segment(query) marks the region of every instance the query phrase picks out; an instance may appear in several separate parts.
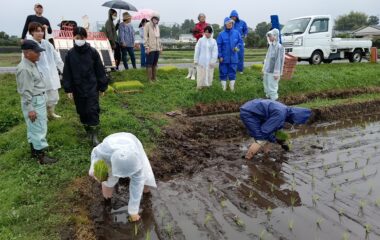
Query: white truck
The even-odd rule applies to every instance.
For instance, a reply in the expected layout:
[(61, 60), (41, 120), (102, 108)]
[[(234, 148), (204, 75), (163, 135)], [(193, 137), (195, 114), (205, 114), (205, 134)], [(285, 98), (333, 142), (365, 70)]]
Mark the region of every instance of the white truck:
[(370, 40), (358, 39), (336, 38), (332, 37), (334, 32), (333, 27), (334, 23), (332, 17), (328, 15), (319, 15), (315, 16), (309, 16), (296, 18), (291, 20), (286, 23), (281, 32), (282, 36), (282, 44), (284, 47), (286, 52), (298, 58), (299, 61), (309, 61), (310, 64), (330, 63), (334, 60), (345, 59), (349, 59), (350, 62), (361, 62), (363, 57), (368, 57), (372, 43)]

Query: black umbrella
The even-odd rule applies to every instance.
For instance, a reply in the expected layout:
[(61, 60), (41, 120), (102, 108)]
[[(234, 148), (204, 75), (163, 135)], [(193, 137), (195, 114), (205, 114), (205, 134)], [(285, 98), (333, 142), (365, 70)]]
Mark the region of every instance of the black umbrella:
[(106, 2), (101, 6), (103, 6), (116, 9), (121, 9), (131, 11), (138, 11), (136, 7), (131, 4), (121, 0), (113, 0), (111, 1)]

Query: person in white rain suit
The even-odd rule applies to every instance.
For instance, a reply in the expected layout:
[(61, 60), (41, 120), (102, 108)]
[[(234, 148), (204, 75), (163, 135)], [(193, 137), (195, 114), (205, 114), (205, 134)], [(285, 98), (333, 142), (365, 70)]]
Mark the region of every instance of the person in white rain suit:
[(58, 70), (63, 72), (63, 68), (64, 64), (58, 52), (55, 50), (53, 45), (48, 41), (44, 39), (44, 32), (43, 27), (40, 23), (32, 22), (29, 26), (28, 30), (30, 35), (28, 38), (35, 41), (39, 44), (41, 48), (45, 49), (47, 51), (42, 52), (39, 60), (37, 63), (37, 67), (42, 75), (46, 86), (46, 90), (45, 93), (47, 98), (46, 102), (48, 117), (52, 119), (62, 118), (55, 113), (55, 108), (58, 103), (59, 99), (59, 94), (58, 89), (61, 88), (60, 80)]
[(264, 90), (266, 97), (272, 100), (278, 100), (278, 87), (281, 75), (283, 74), (283, 70), (285, 57), (285, 50), (283, 46), (279, 42), (279, 29), (273, 29), (266, 34), (268, 41), (269, 45), (264, 64), (263, 69), (263, 74), (264, 74), (263, 78)]
[(128, 177), (130, 178), (128, 212), (132, 221), (137, 221), (141, 218), (138, 213), (141, 199), (143, 192), (149, 192), (148, 186), (156, 188), (155, 178), (150, 163), (141, 143), (136, 136), (130, 133), (122, 132), (110, 135), (103, 140), (103, 142), (93, 149), (91, 155), (91, 166), (89, 172), (89, 176), (94, 176), (94, 166), (97, 161), (104, 160), (109, 168), (107, 181), (102, 182), (102, 190), (104, 198), (110, 199), (112, 196), (114, 186), (118, 183), (119, 179)]
[(204, 30), (204, 35), (197, 43), (195, 49), (194, 59), (194, 63), (197, 67), (197, 89), (201, 89), (203, 87), (210, 87), (212, 84), (214, 73), (214, 69), (216, 66), (218, 59), (218, 47), (216, 41), (213, 37), (213, 30), (211, 26), (206, 26)]

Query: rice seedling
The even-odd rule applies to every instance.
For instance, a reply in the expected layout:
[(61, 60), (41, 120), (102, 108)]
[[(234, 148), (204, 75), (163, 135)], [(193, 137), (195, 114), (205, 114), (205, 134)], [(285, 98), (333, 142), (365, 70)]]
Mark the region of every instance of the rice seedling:
[(266, 209), (266, 213), (269, 217), (271, 215), (273, 210), (272, 209), (270, 206)]
[(213, 183), (210, 183), (209, 188), (209, 194), (212, 194), (214, 191)]
[(338, 212), (338, 215), (341, 216), (344, 214), (344, 211), (341, 207)]
[(339, 186), (336, 186), (334, 189), (334, 201), (336, 198), (337, 191), (338, 193), (340, 190)]
[(167, 223), (166, 227), (165, 225), (165, 230), (168, 235), (169, 235), (170, 239), (173, 239), (174, 234), (173, 227), (171, 223)]
[(240, 187), (241, 183), (239, 179), (238, 178), (234, 184), (235, 187)]
[(294, 221), (292, 218), (290, 221), (289, 219), (288, 226), (289, 230), (292, 231), (293, 231), (294, 225)]
[(316, 223), (317, 227), (321, 229), (321, 224), (323, 223), (324, 219), (322, 218), (318, 218), (316, 221)]
[(368, 165), (370, 160), (370, 158), (369, 156), (366, 160), (366, 165)]
[(241, 228), (245, 227), (245, 224), (243, 220), (238, 217), (240, 216), (235, 215), (233, 218), (233, 219), (237, 226)]
[(260, 240), (264, 240), (265, 238), (266, 230), (264, 229), (260, 232), (259, 239)]
[(358, 160), (355, 160), (355, 169), (359, 168), (358, 167)]
[(319, 201), (320, 197), (316, 194), (315, 194), (313, 195), (312, 196), (312, 202), (314, 206), (316, 206), (318, 201)]
[(345, 166), (344, 162), (341, 162), (340, 165), (341, 172), (345, 171), (344, 170), (344, 164)]
[(252, 180), (255, 185), (258, 181), (258, 177), (257, 176), (254, 176), (253, 175)]
[(135, 222), (134, 227), (134, 234), (136, 237), (138, 233), (138, 229), (139, 229), (137, 224)]
[(290, 199), (291, 203), (291, 205), (292, 209), (293, 209), (296, 203), (296, 199), (297, 200), (295, 196), (293, 194)]
[(151, 240), (151, 233), (149, 229), (148, 229), (146, 233), (146, 235), (145, 240)]
[(323, 168), (325, 175), (326, 176), (327, 176), (329, 168), (329, 166), (328, 165), (324, 165)]
[(208, 225), (207, 224), (213, 217), (212, 218), (212, 213), (208, 212), (210, 213), (207, 213), (205, 218), (204, 225)]
[(364, 211), (364, 207), (367, 205), (367, 201), (363, 199), (362, 198), (359, 202), (359, 209), (362, 213)]
[(348, 232), (345, 231), (342, 236), (342, 240), (349, 240), (350, 236)]
[(227, 202), (224, 198), (223, 200), (221, 200), (220, 204), (222, 208), (225, 208), (227, 206)]
[(372, 226), (370, 224), (366, 224), (364, 225), (366, 234), (369, 234), (371, 231)]
[(108, 176), (108, 166), (105, 161), (106, 160), (100, 160), (96, 162), (94, 166), (94, 175), (98, 181), (102, 182), (107, 180)]
[(254, 196), (254, 192), (252, 191), (250, 191), (249, 194), (249, 199), (250, 199)]
[(370, 183), (369, 186), (369, 190), (368, 195), (371, 195), (373, 191), (373, 183)]
[(380, 207), (380, 198), (377, 198), (375, 202), (375, 205), (378, 207)]
[(364, 168), (362, 171), (362, 178), (365, 179), (366, 179), (366, 172)]
[(270, 190), (273, 195), (275, 188), (275, 187), (274, 183), (271, 183)]
[(272, 177), (275, 178), (276, 178), (276, 174), (277, 175), (276, 171), (272, 171)]

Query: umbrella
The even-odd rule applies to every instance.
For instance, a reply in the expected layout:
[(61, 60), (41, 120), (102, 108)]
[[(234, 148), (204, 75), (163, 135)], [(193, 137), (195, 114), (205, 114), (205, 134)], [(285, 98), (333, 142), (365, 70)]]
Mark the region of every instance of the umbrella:
[(154, 10), (150, 9), (142, 9), (140, 10), (132, 16), (132, 20), (141, 20), (145, 18), (149, 20), (155, 12)]
[(131, 11), (138, 11), (136, 7), (135, 7), (131, 4), (121, 0), (114, 0), (106, 2), (101, 6), (103, 6), (116, 9), (121, 9)]

